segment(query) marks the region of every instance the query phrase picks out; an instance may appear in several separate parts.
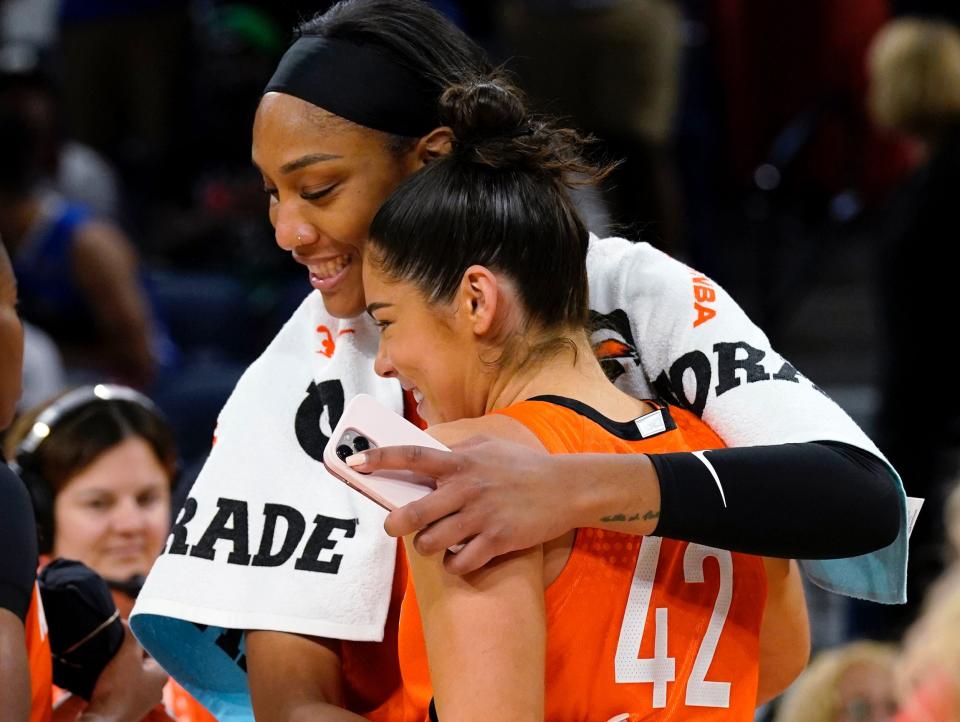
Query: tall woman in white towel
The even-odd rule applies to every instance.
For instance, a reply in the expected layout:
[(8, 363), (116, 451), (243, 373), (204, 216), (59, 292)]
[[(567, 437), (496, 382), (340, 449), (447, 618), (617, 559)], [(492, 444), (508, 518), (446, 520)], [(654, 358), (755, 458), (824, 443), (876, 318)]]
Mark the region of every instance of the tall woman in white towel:
[[(427, 551), (463, 541), (467, 545), (450, 565), (453, 572), (469, 571), (495, 556), (553, 539), (577, 527), (597, 526), (635, 534), (659, 533), (756, 554), (815, 559), (854, 556), (897, 542), (878, 564), (859, 563), (861, 573), (831, 579), (829, 565), (817, 578), (839, 590), (895, 601), (902, 595), (902, 565), (906, 547), (900, 529), (902, 488), (874, 446), (840, 409), (771, 348), (765, 336), (716, 283), (645, 244), (593, 237), (588, 260), (593, 318), (600, 331), (594, 340), (607, 356), (603, 365), (620, 387), (638, 397), (664, 396), (702, 416), (731, 447), (712, 454), (709, 468), (691, 454), (535, 458), (508, 444), (486, 444), (480, 455), (468, 449), (447, 458), (420, 456), (445, 484), (410, 513), (397, 513), (387, 521), (391, 532), (404, 534), (436, 521), (419, 539)], [(454, 135), (439, 121), (437, 101), (444, 89), (466, 77), (486, 77), (492, 69), (477, 46), (427, 4), (405, 0), (346, 0), (304, 24), (264, 92), (254, 124), (252, 157), (262, 175), (277, 244), (299, 262), (330, 313), (347, 319), (361, 314), (366, 304), (361, 279), (362, 253), (371, 222), (381, 204), (403, 179), (450, 150)], [(336, 717), (343, 698), (340, 642), (299, 636), (268, 626), (246, 635), (246, 663), (254, 699), (264, 719)], [(640, 498), (655, 514), (635, 520), (628, 513)], [(237, 588), (223, 594), (244, 600), (243, 568), (236, 568)], [(389, 693), (390, 675), (384, 672), (373, 697)], [(383, 648), (383, 670), (395, 662), (395, 650)], [(169, 557), (167, 565), (189, 565), (190, 559)]]

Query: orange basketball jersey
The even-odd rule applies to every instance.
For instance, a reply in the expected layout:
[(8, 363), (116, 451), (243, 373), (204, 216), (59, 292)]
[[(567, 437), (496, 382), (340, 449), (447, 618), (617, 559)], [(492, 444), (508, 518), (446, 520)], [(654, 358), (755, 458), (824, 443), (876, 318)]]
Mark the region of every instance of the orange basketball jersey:
[[(579, 529), (564, 571), (545, 591), (547, 618), (546, 719), (552, 722), (594, 721), (613, 722), (665, 719), (676, 721), (753, 720), (758, 681), (759, 634), (766, 594), (766, 579), (762, 559), (692, 543), (591, 529)], [(497, 412), (514, 418), (532, 430), (550, 453), (663, 453), (723, 447), (721, 440), (694, 415), (679, 409), (662, 407), (630, 423), (611, 422), (582, 404), (552, 397), (550, 401), (528, 400)], [(410, 583), (401, 614), (400, 657), (405, 703), (404, 720), (425, 720), (431, 692), (419, 613)]]
[(52, 715), (53, 687), (52, 680), (52, 658), (49, 638), (38, 587), (34, 582), (34, 591), (25, 621), (25, 636), (31, 683), (31, 709), (30, 722), (50, 722)]

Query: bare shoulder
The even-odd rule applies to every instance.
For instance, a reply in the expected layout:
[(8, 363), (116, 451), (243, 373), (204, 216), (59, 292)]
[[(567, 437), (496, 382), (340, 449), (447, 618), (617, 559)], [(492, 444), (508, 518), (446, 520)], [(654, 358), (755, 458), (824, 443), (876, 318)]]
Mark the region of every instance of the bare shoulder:
[(450, 446), (478, 438), (497, 439), (513, 442), (540, 451), (546, 450), (533, 432), (517, 420), (501, 414), (489, 414), (482, 417), (459, 420), (431, 426), (428, 430), (429, 434), (445, 445)]

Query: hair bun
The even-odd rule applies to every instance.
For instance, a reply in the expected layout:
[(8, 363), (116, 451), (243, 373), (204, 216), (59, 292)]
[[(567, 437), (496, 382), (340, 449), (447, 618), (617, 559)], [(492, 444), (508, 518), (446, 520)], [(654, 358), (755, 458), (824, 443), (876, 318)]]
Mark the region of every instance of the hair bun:
[(518, 90), (497, 78), (487, 80), (461, 83), (448, 87), (440, 99), (440, 116), (443, 123), (451, 127), (457, 140), (466, 144), (488, 138), (514, 135), (525, 121), (526, 114), (524, 101)]

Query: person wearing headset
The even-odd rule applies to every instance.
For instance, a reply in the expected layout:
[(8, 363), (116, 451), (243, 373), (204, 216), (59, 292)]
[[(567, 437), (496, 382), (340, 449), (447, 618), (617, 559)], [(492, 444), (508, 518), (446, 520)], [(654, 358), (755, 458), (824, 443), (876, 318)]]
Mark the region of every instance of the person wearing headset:
[[(147, 397), (128, 387), (102, 384), (74, 389), (50, 403), (25, 413), (15, 422), (6, 439), (4, 451), (12, 470), (21, 477), (32, 499), (39, 535), (40, 555), (79, 560), (103, 577), (112, 591), (120, 617), (126, 620), (147, 572), (162, 549), (170, 524), (170, 500), (177, 473), (177, 453), (170, 427), (156, 406)], [(168, 710), (180, 721), (197, 722), (213, 719), (173, 682), (165, 695)], [(159, 710), (145, 719), (170, 719)]]
[(28, 412), (15, 422), (5, 442), (7, 458), (26, 484), (33, 500), (40, 537), (40, 553), (55, 558), (65, 557), (81, 561), (102, 576), (111, 588), (122, 617), (128, 615), (137, 591), (137, 580), (146, 574), (162, 547), (169, 527), (171, 490), (175, 479), (177, 454), (169, 426), (151, 401), (134, 390), (117, 386), (100, 385), (72, 390), (51, 403)]

